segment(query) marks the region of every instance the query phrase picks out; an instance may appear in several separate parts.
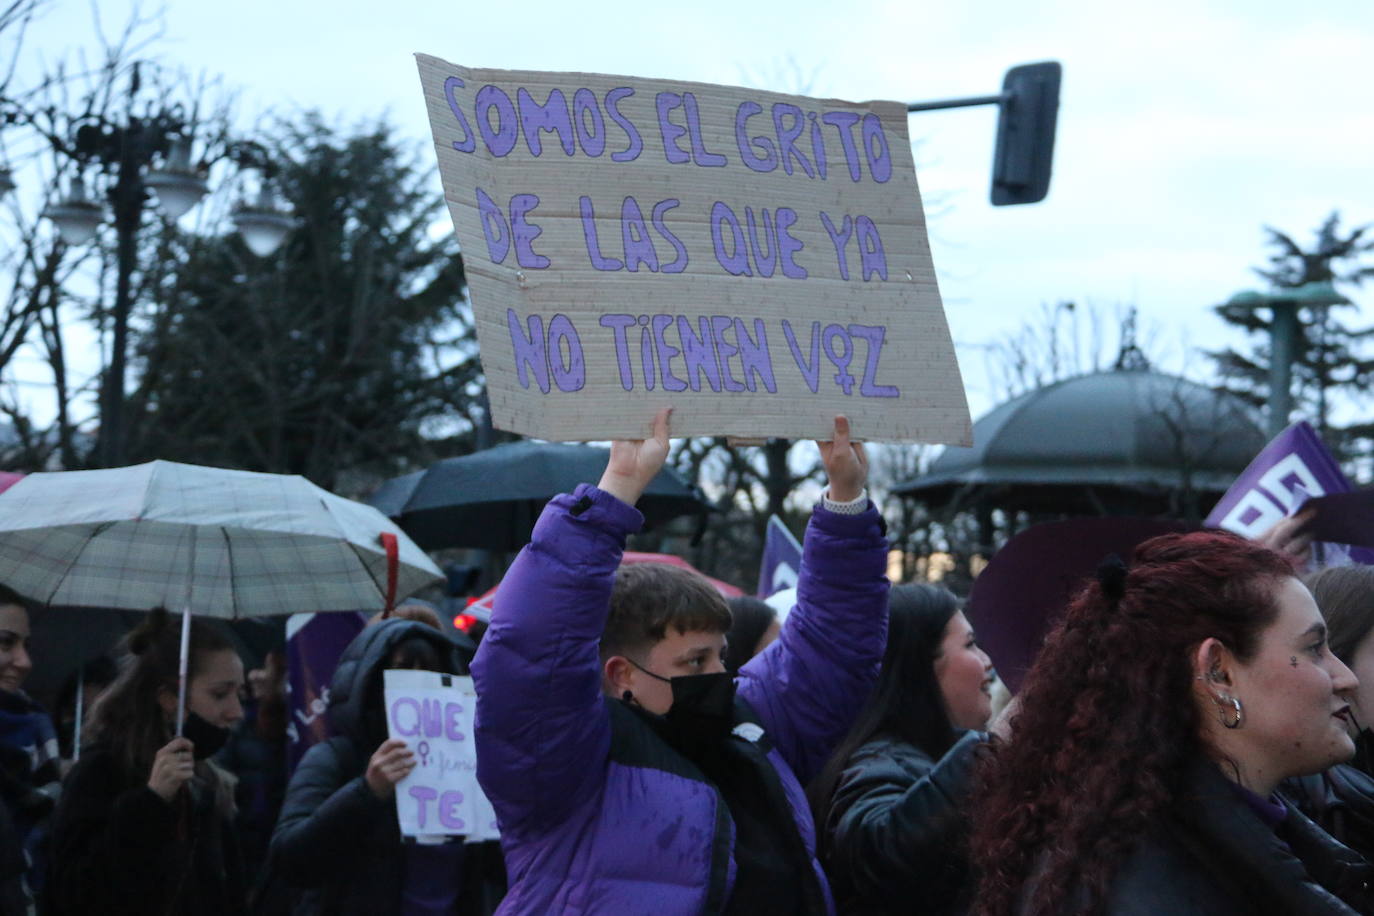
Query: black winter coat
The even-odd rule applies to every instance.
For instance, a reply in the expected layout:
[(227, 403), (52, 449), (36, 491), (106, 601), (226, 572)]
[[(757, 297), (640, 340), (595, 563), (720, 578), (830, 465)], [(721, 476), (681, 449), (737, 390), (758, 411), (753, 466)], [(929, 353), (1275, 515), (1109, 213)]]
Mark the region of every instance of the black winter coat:
[[(386, 916), (399, 913), (405, 870), (405, 851), (393, 799), (378, 799), (367, 786), (364, 778), (368, 761), (386, 736), (381, 688), (382, 672), (394, 647), (415, 635), (432, 641), (443, 653), (452, 653), (453, 668), (465, 673), (471, 647), (460, 647), (432, 627), (412, 621), (396, 620), (369, 626), (345, 649), (332, 680), (328, 715), (337, 737), (311, 747), (293, 773), (272, 839), (269, 857), (270, 881), (281, 881), (295, 890), (297, 916)], [(493, 911), (504, 888), (504, 872), (497, 843), (466, 846), (460, 883), (459, 916), (482, 916)]]
[(53, 819), (51, 863), (44, 894), (48, 916), (242, 916), (246, 911), (246, 882), (231, 816), (218, 805), (213, 789), (197, 778), (169, 804), (146, 785), (146, 774), (127, 774), (110, 748), (96, 747), (83, 751), (80, 760), (68, 775)]
[(977, 751), (986, 739), (981, 733), (967, 732), (938, 762), (913, 745), (888, 738), (873, 739), (856, 750), (836, 784), (825, 826), (825, 863), (840, 914), (847, 916), (878, 914), (940, 914), (962, 912), (970, 894), (966, 844), (968, 821), (967, 802)]
[(1268, 827), (1213, 763), (1200, 763), (1190, 772), (1188, 783), (1173, 811), (1132, 853), (1111, 882), (1106, 915), (1111, 916), (1337, 916), (1374, 912), (1374, 870), (1361, 856), (1334, 840), (1293, 807), (1275, 830)]
[(24, 885), (24, 880), (27, 863), (21, 840), (6, 806), (0, 803), (0, 916), (28, 916), (30, 901)]
[(1362, 770), (1350, 765), (1337, 765), (1326, 772), (1285, 782), (1282, 788), (1283, 795), (1326, 832), (1367, 859), (1374, 861), (1374, 779)]

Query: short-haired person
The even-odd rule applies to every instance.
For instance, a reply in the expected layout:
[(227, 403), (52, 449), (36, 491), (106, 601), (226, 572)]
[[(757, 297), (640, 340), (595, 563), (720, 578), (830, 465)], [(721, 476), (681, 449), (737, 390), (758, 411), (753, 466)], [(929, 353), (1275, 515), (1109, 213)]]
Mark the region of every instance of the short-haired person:
[(797, 605), (776, 641), (731, 679), (721, 663), (730, 616), (719, 593), (691, 573), (635, 564), (618, 570), (627, 535), (639, 529), (643, 517), (632, 507), (668, 456), (668, 411), (661, 411), (647, 440), (614, 442), (602, 481), (552, 500), (497, 593), (490, 628), (472, 666), (478, 692), (476, 733), (479, 778), (497, 813), (512, 887), (499, 912), (513, 914), (822, 914), (833, 911), (825, 878), (814, 856), (814, 829), (802, 789), (847, 730), (877, 676), (886, 619), (886, 545), (880, 517), (864, 494), (867, 464), (862, 445), (850, 443), (847, 420), (836, 418), (833, 441), (819, 443), (830, 486), (807, 531)]
[(1008, 743), (994, 746), (993, 763), (975, 792), (971, 851), (981, 875), (973, 912), (985, 916), (1061, 914), (1346, 914), (1371, 911), (1371, 866), (1274, 794), (1281, 781), (1348, 760), (1355, 749), (1346, 729), (1356, 678), (1328, 649), (1325, 624), (1287, 557), (1222, 531), (1159, 536), (1138, 546), (1129, 565), (1109, 564), (1071, 602), (1024, 681)]
[(972, 885), (967, 859), (968, 795), (991, 711), (992, 666), (952, 593), (935, 585), (897, 585), (890, 591), (888, 638), (878, 685), (829, 763), (808, 789), (815, 810), (823, 861), (829, 874), (841, 914), (908, 914), (917, 899), (924, 914), (964, 913)]

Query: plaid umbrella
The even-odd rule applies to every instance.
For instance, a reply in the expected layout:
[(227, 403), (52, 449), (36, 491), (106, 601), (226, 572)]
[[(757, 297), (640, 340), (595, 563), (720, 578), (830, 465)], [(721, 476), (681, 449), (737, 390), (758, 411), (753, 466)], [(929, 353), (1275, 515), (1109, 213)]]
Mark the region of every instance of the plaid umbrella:
[[(200, 617), (236, 618), (313, 611), (376, 611), (385, 608), (389, 594), (402, 597), (442, 577), (438, 567), (402, 532), (375, 509), (328, 493), (301, 477), (219, 469), (161, 461), (117, 469), (30, 474), (0, 495), (0, 581), (33, 599), (52, 606), (145, 610), (157, 606), (189, 610)], [(392, 543), (393, 562), (383, 541)]]

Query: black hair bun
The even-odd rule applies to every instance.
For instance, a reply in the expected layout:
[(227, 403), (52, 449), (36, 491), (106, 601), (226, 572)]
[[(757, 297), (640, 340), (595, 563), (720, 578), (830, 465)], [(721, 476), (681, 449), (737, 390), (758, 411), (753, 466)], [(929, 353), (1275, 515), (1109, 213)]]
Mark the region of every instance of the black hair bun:
[(1111, 601), (1119, 601), (1124, 593), (1128, 568), (1120, 556), (1114, 553), (1107, 556), (1099, 565), (1096, 572), (1097, 578), (1103, 592)]
[(131, 654), (141, 656), (156, 645), (169, 630), (171, 617), (166, 608), (160, 606), (151, 610), (140, 623), (128, 636), (128, 648)]

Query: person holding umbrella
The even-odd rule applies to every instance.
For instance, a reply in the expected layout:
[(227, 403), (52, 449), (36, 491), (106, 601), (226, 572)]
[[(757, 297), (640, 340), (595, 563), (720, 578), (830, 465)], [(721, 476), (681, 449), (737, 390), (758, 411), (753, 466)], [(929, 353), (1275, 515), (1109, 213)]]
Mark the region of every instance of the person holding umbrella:
[(476, 735), (478, 777), (497, 814), (511, 885), (499, 913), (822, 914), (834, 912), (825, 877), (816, 861), (814, 826), (802, 789), (846, 733), (877, 677), (885, 640), (888, 582), (883, 524), (865, 492), (867, 461), (862, 444), (851, 444), (846, 418), (836, 417), (833, 441), (818, 443), (830, 484), (808, 527), (798, 601), (778, 639), (731, 678), (723, 664), (730, 613), (720, 593), (699, 575), (659, 564), (620, 565), (626, 537), (643, 523), (635, 504), (668, 455), (668, 410), (654, 419), (652, 439), (614, 442), (599, 486), (584, 485), (551, 501), (496, 596), (490, 627), (472, 665), (477, 692)]
[(80, 759), (69, 774), (53, 820), (52, 864), (45, 892), (48, 914), (182, 914), (200, 916), (237, 916), (246, 912), (246, 885), (234, 823), (232, 780), (208, 759), (227, 741), (231, 727), (244, 717), (240, 699), (244, 667), (227, 634), (216, 625), (198, 618), (190, 621), (184, 733), (176, 735), (181, 631), (165, 609), (156, 609), (127, 638), (121, 674), (92, 709)]

